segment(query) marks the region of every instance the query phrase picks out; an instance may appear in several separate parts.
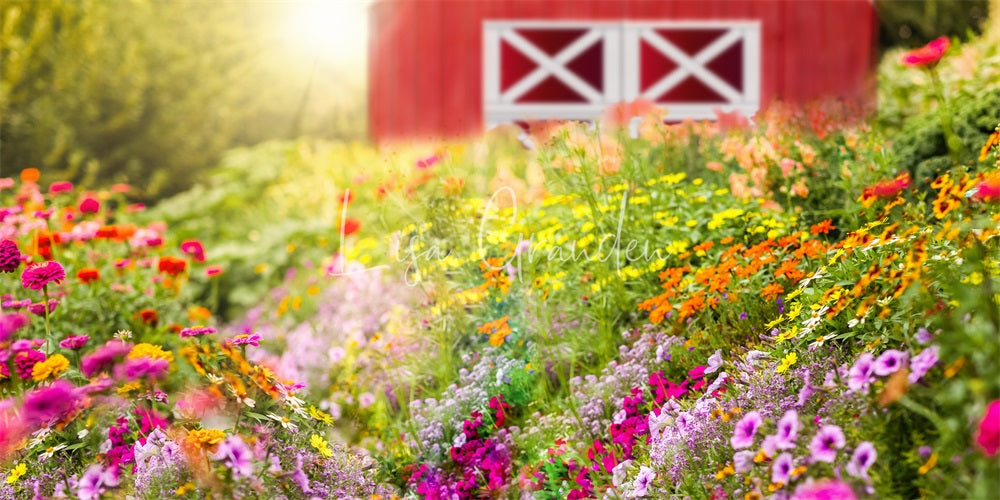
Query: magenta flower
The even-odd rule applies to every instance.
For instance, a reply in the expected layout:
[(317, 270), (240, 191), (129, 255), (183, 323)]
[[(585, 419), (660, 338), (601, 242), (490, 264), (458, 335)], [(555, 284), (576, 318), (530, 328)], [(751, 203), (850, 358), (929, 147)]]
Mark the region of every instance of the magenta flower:
[(198, 240), (192, 239), (194, 240), (185, 240), (181, 245), (181, 251), (193, 257), (195, 261), (200, 263), (205, 261), (205, 254), (203, 244)]
[(21, 256), (16, 242), (8, 239), (0, 240), (0, 272), (11, 273), (15, 271), (19, 266), (21, 262)]
[(49, 188), (50, 194), (54, 194), (67, 191), (71, 191), (73, 188), (73, 184), (68, 181), (58, 181), (51, 184)]
[(925, 66), (933, 66), (941, 59), (950, 46), (950, 40), (945, 36), (941, 36), (922, 47), (914, 49), (906, 53), (901, 60), (903, 64), (916, 67)]
[[(27, 306), (27, 310), (32, 314), (39, 316), (44, 316), (46, 311), (46, 306), (42, 303), (35, 303)], [(48, 304), (48, 312), (50, 313), (54, 311), (59, 304), (59, 301), (56, 299), (49, 299)]]
[(233, 471), (233, 477), (248, 477), (253, 475), (253, 471), (252, 452), (246, 445), (238, 435), (231, 435), (226, 440), (219, 444), (217, 451), (210, 457), (218, 461), (222, 461), (225, 466)]
[(46, 358), (45, 354), (40, 351), (29, 349), (17, 353), (14, 360), (16, 374), (23, 380), (31, 378), (34, 365), (45, 360)]
[(5, 314), (0, 313), (0, 342), (7, 341), (15, 332), (28, 324), (29, 320), (27, 316), (21, 313)]
[(251, 345), (249, 346), (259, 347), (259, 342), (262, 337), (258, 334), (240, 334), (226, 340), (231, 345)]
[(21, 279), (24, 288), (36, 290), (42, 290), (51, 282), (60, 283), (66, 276), (65, 271), (61, 264), (55, 261), (49, 261), (28, 266), (22, 273)]
[(128, 358), (123, 364), (119, 365), (115, 368), (115, 373), (118, 378), (125, 378), (131, 381), (143, 378), (163, 378), (169, 369), (169, 362), (164, 359), (154, 359), (144, 356), (137, 358)]
[(36, 389), (25, 396), (23, 410), (25, 419), (35, 424), (44, 423), (63, 416), (73, 409), (79, 398), (73, 384), (64, 380), (58, 379), (50, 385)]
[(90, 337), (87, 335), (75, 335), (73, 336), (69, 336), (60, 341), (59, 346), (65, 349), (73, 350), (77, 350), (82, 348), (89, 341)]
[(736, 425), (733, 436), (731, 438), (731, 444), (734, 449), (739, 449), (748, 447), (752, 445), (754, 440), (755, 435), (762, 423), (762, 419), (758, 411), (753, 411), (746, 414)]
[(115, 363), (116, 359), (124, 356), (130, 352), (132, 345), (117, 339), (112, 339), (102, 346), (98, 347), (94, 352), (84, 357), (81, 362), (81, 370), (85, 376), (90, 377), (109, 368)]
[(83, 213), (97, 213), (100, 209), (100, 202), (96, 199), (92, 197), (86, 197), (79, 203), (78, 209)]
[(772, 464), (772, 472), (771, 479), (772, 483), (787, 483), (794, 467), (792, 454), (786, 452), (777, 457)]
[(866, 352), (861, 354), (849, 371), (848, 376), (848, 387), (853, 391), (865, 390), (874, 379), (872, 376), (874, 372), (874, 358), (871, 354)]
[(992, 457), (996, 456), (1000, 447), (1000, 400), (994, 400), (988, 406), (982, 418), (979, 423), (975, 438), (975, 442), (987, 457)]
[(811, 442), (809, 447), (813, 461), (832, 463), (836, 458), (839, 449), (843, 448), (845, 444), (845, 438), (841, 429), (835, 425), (825, 425), (819, 429)]
[(846, 467), (846, 471), (852, 476), (868, 480), (868, 470), (874, 463), (877, 457), (877, 451), (872, 443), (867, 441), (859, 444), (853, 453), (850, 461)]
[(881, 376), (886, 376), (895, 372), (905, 366), (908, 357), (906, 353), (895, 349), (891, 349), (882, 353), (875, 362), (873, 370), (876, 375)]
[(939, 346), (935, 345), (931, 345), (912, 358), (910, 365), (910, 371), (907, 378), (909, 383), (913, 384), (919, 381), (938, 361)]
[(185, 328), (181, 330), (179, 334), (182, 338), (198, 336), (212, 334), (216, 333), (217, 329), (210, 327), (194, 327), (190, 328)]
[(849, 485), (833, 479), (816, 482), (811, 482), (805, 483), (797, 487), (790, 500), (857, 500), (857, 497)]

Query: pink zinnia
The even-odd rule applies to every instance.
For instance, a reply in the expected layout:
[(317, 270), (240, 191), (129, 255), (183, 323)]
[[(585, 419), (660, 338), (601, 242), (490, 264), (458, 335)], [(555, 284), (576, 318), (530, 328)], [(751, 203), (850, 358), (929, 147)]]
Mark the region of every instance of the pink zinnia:
[(15, 271), (20, 266), (21, 260), (21, 256), (16, 242), (8, 239), (3, 239), (0, 243), (0, 272), (11, 273)]
[(47, 261), (47, 262), (35, 264), (28, 267), (22, 272), (22, 283), (23, 287), (35, 290), (42, 290), (51, 282), (60, 283), (66, 276), (65, 271), (61, 264), (55, 261)]
[(976, 186), (974, 198), (980, 201), (989, 202), (1000, 202), (1000, 174), (994, 174), (988, 176)]
[(73, 188), (73, 184), (68, 181), (59, 181), (50, 185), (49, 192), (52, 194), (68, 191), (71, 191)]
[(212, 334), (216, 333), (217, 329), (210, 327), (195, 327), (191, 328), (185, 328), (180, 331), (179, 334), (182, 338), (197, 336)]
[[(44, 316), (46, 311), (46, 306), (42, 303), (35, 303), (27, 306), (27, 310), (31, 313), (37, 316)], [(49, 313), (54, 312), (59, 303), (58, 299), (50, 299), (48, 302), (48, 306), (47, 308)]]
[(117, 339), (112, 339), (102, 346), (98, 347), (94, 352), (84, 357), (81, 362), (81, 371), (85, 376), (90, 377), (97, 373), (103, 371), (113, 365), (117, 358), (123, 357), (131, 351), (132, 345)]
[(1000, 447), (1000, 400), (993, 400), (987, 407), (986, 411), (979, 424), (975, 439), (976, 443), (987, 457), (991, 457), (996, 456)]
[(94, 198), (88, 197), (80, 202), (79, 207), (80, 212), (85, 213), (97, 213), (100, 209), (100, 202)]
[(72, 350), (77, 350), (82, 348), (90, 338), (88, 335), (76, 335), (72, 336), (69, 336), (63, 339), (59, 344), (61, 348)]
[(28, 394), (24, 400), (24, 418), (28, 421), (38, 424), (48, 422), (55, 418), (61, 417), (72, 410), (79, 398), (74, 385), (64, 380), (60, 379), (48, 386), (37, 389)]
[(185, 240), (181, 245), (181, 250), (185, 253), (192, 256), (194, 260), (200, 263), (205, 261), (205, 254), (203, 244), (198, 240)]
[(34, 365), (45, 360), (46, 358), (45, 354), (36, 350), (30, 349), (24, 351), (18, 352), (14, 360), (16, 374), (23, 380), (31, 378)]
[(13, 333), (27, 325), (29, 321), (28, 317), (26, 315), (19, 313), (15, 313), (11, 314), (0, 314), (0, 342), (7, 341)]
[(937, 63), (943, 56), (950, 46), (950, 41), (947, 37), (943, 36), (930, 42), (924, 46), (910, 51), (905, 54), (902, 59), (902, 63), (909, 66), (931, 66)]
[(123, 364), (115, 368), (116, 376), (130, 380), (136, 380), (142, 378), (163, 378), (169, 369), (169, 362), (164, 359), (154, 359), (144, 356), (143, 357), (127, 359)]
[(259, 347), (259, 342), (262, 337), (258, 334), (242, 334), (226, 340), (230, 345), (250, 345), (255, 347)]
[(206, 267), (205, 272), (206, 277), (211, 277), (216, 276), (222, 274), (223, 271), (222, 267), (215, 265)]

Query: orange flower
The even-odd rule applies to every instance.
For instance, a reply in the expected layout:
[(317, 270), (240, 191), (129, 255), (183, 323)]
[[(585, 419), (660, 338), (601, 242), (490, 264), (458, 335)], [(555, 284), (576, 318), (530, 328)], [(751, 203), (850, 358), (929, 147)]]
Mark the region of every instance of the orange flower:
[(512, 333), (512, 329), (508, 325), (509, 316), (501, 317), (503, 318), (488, 322), (481, 326), (478, 330), (479, 333), (490, 335), (489, 340), (490, 345), (497, 347), (501, 346), (504, 342), (505, 338)]
[(33, 183), (38, 181), (40, 177), (40, 171), (36, 168), (28, 168), (21, 171), (20, 177), (23, 182), (28, 183)]
[(832, 225), (830, 218), (812, 226), (811, 227), (811, 232), (814, 236), (820, 234), (828, 234), (828, 232), (836, 227)]
[(87, 267), (79, 270), (76, 275), (79, 280), (83, 283), (90, 283), (96, 281), (100, 279), (100, 274), (98, 269)]
[(779, 296), (784, 291), (783, 287), (779, 284), (775, 283), (771, 283), (764, 287), (761, 293), (761, 297), (769, 300), (773, 300)]

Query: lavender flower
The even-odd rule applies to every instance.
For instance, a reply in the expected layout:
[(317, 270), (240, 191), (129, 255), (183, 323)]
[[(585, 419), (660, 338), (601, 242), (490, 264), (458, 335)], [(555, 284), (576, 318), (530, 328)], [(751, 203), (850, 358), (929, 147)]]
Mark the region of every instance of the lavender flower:
[(866, 441), (859, 444), (854, 451), (850, 461), (846, 467), (846, 471), (852, 476), (868, 480), (868, 470), (874, 463), (877, 457), (877, 453), (874, 445), (870, 442)]
[(731, 439), (731, 444), (734, 449), (739, 449), (748, 447), (752, 445), (754, 441), (754, 437), (758, 429), (762, 423), (762, 419), (758, 411), (753, 411), (748, 413), (737, 423), (736, 428)]
[(230, 435), (226, 440), (219, 444), (217, 451), (212, 455), (212, 459), (223, 462), (223, 465), (232, 471), (235, 478), (252, 476), (254, 471), (251, 451), (238, 435)]
[(710, 356), (707, 362), (708, 363), (707, 367), (704, 372), (706, 374), (714, 373), (716, 371), (722, 366), (723, 362), (720, 349), (715, 351), (715, 353)]
[(841, 429), (835, 425), (825, 425), (819, 429), (811, 442), (809, 447), (813, 461), (832, 463), (836, 458), (838, 450), (844, 447), (845, 443), (845, 438)]
[(871, 354), (866, 352), (861, 354), (848, 372), (848, 387), (853, 391), (859, 391), (867, 389), (870, 383), (874, 381), (872, 375), (874, 372), (874, 358)]
[(751, 470), (754, 464), (755, 453), (752, 451), (747, 451), (745, 450), (736, 452), (733, 457), (735, 472), (742, 474)]
[(916, 341), (922, 344), (928, 343), (934, 338), (930, 331), (926, 328), (920, 327), (914, 337)]
[(92, 464), (78, 481), (76, 494), (82, 500), (97, 500), (107, 491), (107, 487), (116, 487), (119, 482), (119, 476), (120, 472), (117, 466), (113, 466), (106, 468), (100, 464)]
[(650, 468), (642, 465), (638, 474), (634, 481), (632, 490), (629, 492), (628, 496), (632, 498), (640, 498), (649, 495), (649, 488), (656, 476), (655, 472)]
[(935, 345), (931, 345), (912, 358), (910, 365), (910, 371), (908, 377), (908, 383), (913, 384), (919, 381), (938, 361), (939, 346)]
[(776, 434), (777, 440), (777, 448), (782, 449), (791, 449), (795, 448), (795, 443), (798, 433), (801, 428), (801, 424), (796, 410), (788, 410), (782, 418), (778, 421)]
[(906, 365), (907, 357), (907, 353), (894, 349), (890, 349), (881, 354), (874, 364), (874, 373), (879, 376), (886, 376), (891, 374)]

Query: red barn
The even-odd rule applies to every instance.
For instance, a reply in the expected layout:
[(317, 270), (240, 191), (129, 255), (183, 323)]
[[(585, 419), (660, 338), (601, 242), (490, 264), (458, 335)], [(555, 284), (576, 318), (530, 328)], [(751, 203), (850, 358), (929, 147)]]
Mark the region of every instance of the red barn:
[(369, 124), (371, 137), (378, 142), (406, 139), (430, 139), (478, 133), (488, 126), (524, 120), (596, 118), (609, 105), (643, 97), (668, 108), (668, 120), (712, 118), (716, 109), (751, 115), (770, 100), (803, 101), (826, 96), (864, 96), (875, 49), (875, 15), (871, 0), (376, 0), (370, 9), (369, 86)]

